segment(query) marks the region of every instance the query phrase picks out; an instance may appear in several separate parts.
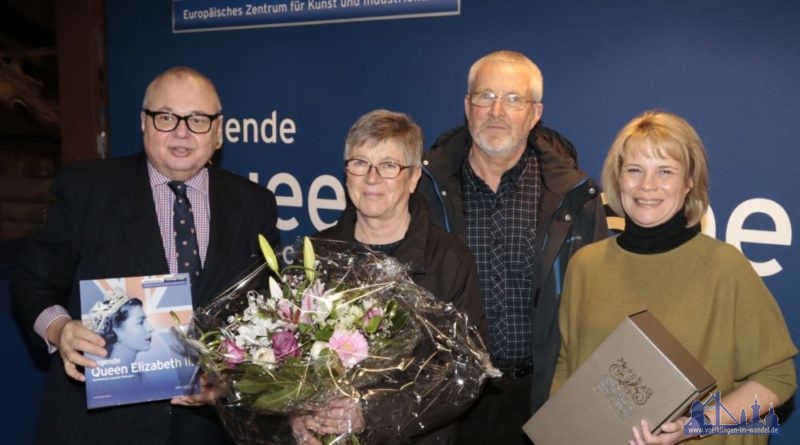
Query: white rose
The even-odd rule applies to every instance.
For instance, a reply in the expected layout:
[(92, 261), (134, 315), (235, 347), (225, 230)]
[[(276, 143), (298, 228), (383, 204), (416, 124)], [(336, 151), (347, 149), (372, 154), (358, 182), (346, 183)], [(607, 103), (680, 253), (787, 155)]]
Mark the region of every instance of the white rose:
[(255, 343), (257, 342), (256, 338), (260, 336), (259, 330), (255, 327), (251, 325), (243, 325), (239, 326), (237, 330), (238, 334), (236, 337), (238, 342), (240, 338), (244, 341), (251, 343)]
[(316, 341), (312, 346), (310, 353), (311, 357), (315, 360), (318, 359), (323, 350), (328, 348), (328, 343), (326, 342), (320, 341)]
[(341, 316), (336, 319), (336, 327), (342, 329), (348, 330), (352, 329), (356, 319), (354, 316), (348, 313), (348, 314)]
[(276, 361), (273, 349), (271, 348), (262, 347), (258, 349), (253, 353), (252, 358), (253, 362), (267, 369), (272, 369), (276, 366)]
[(362, 318), (365, 314), (363, 308), (356, 304), (350, 304), (348, 312), (353, 318), (358, 319)]

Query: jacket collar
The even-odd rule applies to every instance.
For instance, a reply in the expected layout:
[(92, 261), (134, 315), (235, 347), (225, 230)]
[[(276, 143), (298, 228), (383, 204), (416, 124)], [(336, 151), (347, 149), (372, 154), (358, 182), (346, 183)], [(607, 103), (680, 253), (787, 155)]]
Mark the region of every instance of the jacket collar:
[(128, 237), (131, 245), (140, 247), (135, 251), (128, 254), (139, 256), (139, 264), (150, 264), (154, 273), (160, 272), (167, 273), (169, 269), (166, 259), (155, 209), (152, 192), (149, 182), (146, 157), (142, 154), (120, 159), (119, 182), (117, 193), (119, 193), (118, 205), (115, 210), (121, 222), (121, 232), (123, 236)]
[(247, 207), (246, 203), (242, 202), (241, 195), (233, 193), (221, 171), (213, 166), (208, 166), (209, 182), (210, 233), (205, 263), (197, 287), (196, 303), (203, 304), (213, 297), (212, 292), (221, 286), (227, 284), (226, 271), (228, 258), (233, 258), (239, 253), (234, 250), (241, 247), (237, 244), (230, 242), (231, 234), (243, 234), (243, 220), (240, 215), (243, 208)]
[(424, 274), (427, 269), (426, 264), (426, 248), (428, 241), (430, 226), (430, 218), (429, 211), (423, 199), (419, 198), (414, 194), (412, 194), (409, 201), (409, 209), (411, 216), (411, 221), (405, 237), (395, 252), (395, 257), (408, 265), (412, 274)]
[[(425, 253), (430, 227), (430, 218), (429, 211), (423, 200), (412, 193), (409, 202), (409, 210), (411, 215), (410, 224), (404, 237), (393, 256), (410, 267), (410, 272), (414, 274), (420, 274), (425, 272)], [(356, 243), (358, 242), (354, 236), (355, 225), (357, 218), (357, 210), (348, 198), (346, 206), (335, 226), (325, 231), (325, 236), (334, 239)]]
[[(571, 142), (557, 132), (544, 126), (539, 122), (528, 135), (528, 149), (539, 157), (542, 181), (546, 188), (551, 192), (558, 195), (564, 195), (584, 181), (588, 176), (582, 171), (577, 168), (577, 153)], [(426, 153), (426, 165), (435, 178), (461, 177), (463, 162), (472, 145), (472, 139), (467, 126), (462, 126), (448, 131), (441, 135), (433, 145), (439, 149)]]

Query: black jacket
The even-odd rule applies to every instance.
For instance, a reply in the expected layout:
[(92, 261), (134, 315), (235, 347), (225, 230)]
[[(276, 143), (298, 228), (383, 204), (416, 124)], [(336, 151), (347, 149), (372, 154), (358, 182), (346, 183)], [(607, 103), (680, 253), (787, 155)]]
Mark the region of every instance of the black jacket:
[[(464, 243), (431, 223), (430, 213), (423, 200), (415, 199), (412, 194), (409, 204), (411, 215), (411, 221), (405, 237), (392, 256), (408, 266), (413, 281), (428, 290), (440, 300), (451, 303), (475, 322), (476, 326), (481, 327), (485, 324), (485, 314), (479, 288), (476, 266), (472, 254)], [(356, 211), (349, 199), (347, 205), (336, 225), (319, 233), (318, 237), (345, 241), (355, 242), (354, 233), (356, 218)]]
[[(472, 254), (463, 242), (432, 224), (430, 214), (424, 201), (412, 195), (409, 204), (411, 221), (405, 236), (392, 256), (409, 267), (412, 280), (432, 293), (437, 299), (450, 303), (472, 320), (484, 336), (486, 331), (483, 303), (480, 293), (476, 266)], [(436, 413), (432, 416), (443, 422), (437, 425), (427, 425), (428, 430), (433, 432), (417, 435), (418, 431), (404, 431), (403, 434), (416, 437), (406, 438), (405, 442), (418, 445), (429, 444), (455, 444), (455, 421), (469, 406), (448, 406), (443, 400), (438, 400), (433, 406)], [(324, 238), (355, 242), (354, 233), (357, 214), (353, 204), (348, 200), (347, 206), (336, 225), (321, 232), (317, 236)], [(367, 412), (367, 424), (369, 428), (370, 416)], [(398, 437), (385, 440), (394, 442)], [(462, 388), (464, 392), (471, 388)], [(381, 410), (388, 411), (383, 406)]]
[[(538, 124), (529, 134), (528, 147), (539, 159), (543, 189), (537, 232), (536, 249), (541, 259), (535, 262), (537, 269), (534, 288), (532, 322), (534, 338), (532, 356), (534, 361), (531, 413), (535, 411), (547, 400), (561, 340), (558, 324), (558, 309), (566, 266), (573, 253), (586, 244), (607, 237), (608, 228), (599, 188), (577, 165), (577, 154), (571, 142), (557, 132)], [(472, 143), (468, 128), (460, 127), (442, 134), (423, 158), (423, 173), (417, 191), (428, 203), (434, 223), (463, 239), (466, 235), (462, 186), (462, 166)]]

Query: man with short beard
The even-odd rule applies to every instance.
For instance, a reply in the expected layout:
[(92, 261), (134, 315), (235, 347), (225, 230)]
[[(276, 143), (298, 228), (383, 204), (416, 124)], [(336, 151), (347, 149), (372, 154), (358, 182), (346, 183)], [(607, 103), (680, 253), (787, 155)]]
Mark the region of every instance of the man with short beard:
[(478, 60), (470, 69), (464, 106), (468, 126), (451, 130), (440, 136), (423, 160), (424, 172), (417, 189), (426, 199), (435, 223), (464, 239), (476, 258), (489, 333), (487, 340), (494, 364), (504, 372), (503, 377), (491, 380), (480, 399), (467, 414), (462, 425), (458, 444), (486, 443), (529, 444), (521, 429), (523, 424), (547, 399), (560, 343), (557, 319), (562, 280), (569, 257), (582, 246), (607, 236), (607, 226), (599, 188), (577, 165), (577, 155), (572, 143), (558, 133), (539, 124), (542, 113), (542, 75), (537, 66), (523, 54), (511, 51), (496, 51)]

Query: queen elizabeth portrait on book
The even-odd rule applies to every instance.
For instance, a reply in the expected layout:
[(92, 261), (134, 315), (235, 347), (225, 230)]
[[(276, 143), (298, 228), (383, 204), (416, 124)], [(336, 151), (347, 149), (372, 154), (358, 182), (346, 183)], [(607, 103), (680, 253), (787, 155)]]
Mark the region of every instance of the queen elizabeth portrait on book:
[(150, 350), (152, 342), (152, 335), (154, 330), (148, 322), (140, 299), (128, 297), (123, 290), (116, 288), (106, 294), (105, 299), (96, 303), (90, 311), (87, 323), (88, 327), (105, 339), (105, 348), (108, 354), (105, 359), (110, 364), (129, 367), (136, 359), (137, 355), (141, 352)]

